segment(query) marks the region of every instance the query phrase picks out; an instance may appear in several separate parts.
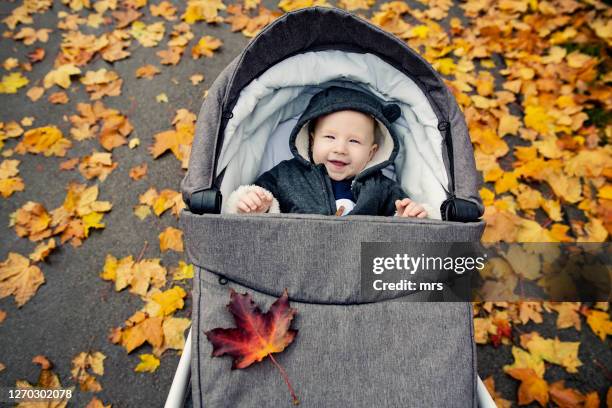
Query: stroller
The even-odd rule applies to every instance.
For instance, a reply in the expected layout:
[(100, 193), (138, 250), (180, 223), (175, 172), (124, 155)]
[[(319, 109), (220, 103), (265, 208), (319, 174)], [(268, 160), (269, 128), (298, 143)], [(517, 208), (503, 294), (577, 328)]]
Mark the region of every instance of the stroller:
[[(192, 328), (166, 406), (183, 407), (185, 394), (194, 407), (276, 407), (291, 404), (285, 385), (273, 365), (263, 361), (244, 370), (230, 370), (231, 358), (214, 358), (204, 332), (216, 327), (231, 327), (235, 324), (226, 309), (230, 287), (239, 293), (248, 292), (264, 310), (287, 288), (291, 305), (299, 311), (292, 326), (300, 331), (294, 343), (275, 357), (285, 368), (304, 407), (390, 407), (409, 406), (440, 407), (495, 406), (477, 375), (471, 304), (464, 302), (408, 303), (389, 301), (368, 302), (360, 295), (360, 242), (478, 242), (485, 224), (478, 219), (484, 210), (478, 193), (480, 183), (464, 118), (449, 90), (430, 65), (398, 39), (354, 15), (338, 9), (315, 7), (288, 13), (263, 30), (215, 80), (199, 113), (188, 173), (180, 186), (187, 207), (180, 215), (189, 260), (194, 266)], [(222, 198), (276, 164), (290, 157), (288, 134), (314, 94), (333, 85), (357, 87), (401, 107), (402, 115), (392, 126), (401, 139), (398, 155), (387, 174), (398, 179), (410, 197), (441, 211), (431, 219), (356, 216), (334, 217), (310, 214), (225, 215)]]

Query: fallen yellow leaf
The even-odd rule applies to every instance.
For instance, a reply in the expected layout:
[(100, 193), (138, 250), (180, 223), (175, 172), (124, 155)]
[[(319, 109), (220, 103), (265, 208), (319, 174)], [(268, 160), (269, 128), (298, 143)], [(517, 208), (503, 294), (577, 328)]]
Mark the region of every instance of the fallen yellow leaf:
[(137, 372), (153, 372), (157, 369), (160, 364), (160, 362), (158, 358), (151, 354), (140, 354), (139, 357), (141, 361), (136, 367), (135, 370)]

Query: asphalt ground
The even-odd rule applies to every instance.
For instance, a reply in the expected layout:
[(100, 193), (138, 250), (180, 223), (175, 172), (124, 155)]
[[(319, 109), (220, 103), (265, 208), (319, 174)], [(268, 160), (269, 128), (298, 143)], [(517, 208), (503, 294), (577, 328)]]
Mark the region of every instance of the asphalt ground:
[[(11, 297), (0, 300), (0, 310), (7, 312), (7, 318), (0, 326), (0, 360), (7, 368), (0, 372), (0, 386), (13, 386), (18, 378), (34, 383), (38, 379), (39, 367), (31, 362), (34, 356), (42, 354), (52, 361), (63, 385), (73, 387), (74, 381), (70, 378), (71, 360), (82, 351), (100, 351), (106, 355), (104, 375), (98, 378), (104, 390), (94, 395), (115, 407), (157, 407), (163, 405), (179, 360), (177, 352), (168, 351), (162, 356), (160, 367), (153, 374), (133, 372), (141, 354), (150, 352), (150, 346), (145, 346), (130, 354), (107, 339), (110, 330), (120, 325), (144, 304), (139, 298), (124, 291), (115, 293), (112, 284), (99, 278), (107, 253), (119, 258), (129, 255), (137, 257), (145, 247), (143, 258), (161, 258), (163, 266), (174, 267), (184, 255), (172, 251), (160, 253), (158, 234), (168, 226), (178, 227), (178, 220), (168, 211), (159, 218), (150, 215), (142, 222), (131, 212), (140, 195), (150, 188), (179, 190), (179, 184), (184, 174), (179, 162), (168, 152), (154, 161), (146, 148), (153, 144), (153, 134), (172, 128), (171, 122), (177, 109), (185, 108), (197, 115), (205, 91), (224, 67), (242, 50), (249, 40), (239, 33), (231, 33), (228, 25), (213, 26), (202, 23), (191, 26), (196, 40), (207, 34), (223, 40), (223, 47), (211, 58), (192, 59), (187, 51), (178, 66), (161, 66), (161, 73), (152, 80), (136, 79), (133, 71), (145, 64), (160, 66), (156, 51), (164, 49), (172, 24), (166, 22), (166, 36), (157, 48), (147, 49), (132, 41), (130, 58), (110, 64), (98, 57), (84, 67), (84, 71), (105, 67), (117, 72), (124, 79), (121, 96), (103, 98), (104, 105), (127, 115), (134, 128), (131, 136), (140, 138), (140, 146), (132, 150), (125, 146), (113, 150), (113, 160), (120, 164), (104, 182), (99, 182), (99, 200), (112, 201), (113, 209), (104, 216), (105, 229), (93, 231), (79, 248), (61, 244), (41, 266), (46, 282), (29, 302), (18, 310)], [(77, 171), (60, 171), (58, 165), (68, 158), (81, 157), (101, 148), (95, 139), (74, 143), (66, 158), (27, 154), (12, 156), (22, 162), (18, 168), (27, 188), (6, 199), (0, 198), (0, 260), (5, 260), (10, 251), (28, 255), (36, 245), (25, 238), (19, 238), (9, 226), (9, 215), (29, 201), (40, 202), (49, 211), (61, 205), (66, 195), (66, 187), (71, 181), (92, 185)], [(545, 314), (545, 322), (539, 325), (531, 324), (519, 327), (522, 332), (538, 331), (542, 336), (581, 342), (579, 357), (583, 363), (578, 375), (569, 375), (560, 367), (547, 364), (546, 381), (566, 379), (566, 386), (585, 391), (599, 390), (603, 401), (610, 382), (612, 359), (609, 342), (602, 342), (585, 326), (581, 332), (555, 329), (555, 315)], [(7, 122), (29, 116), (36, 118), (33, 126), (57, 125), (68, 136), (70, 125), (64, 117), (76, 113), (77, 102), (90, 102), (83, 86), (74, 84), (67, 92), (71, 101), (65, 105), (52, 105), (46, 101), (47, 94), (33, 104), (23, 90), (13, 95), (0, 94), (0, 121)], [(26, 89), (35, 84), (40, 85), (45, 74), (51, 70), (61, 39), (57, 27), (57, 12), (68, 8), (56, 2), (50, 12), (34, 15), (34, 27), (54, 29), (47, 43), (26, 47), (20, 42), (0, 38), (0, 62), (11, 56), (22, 60), (36, 47), (43, 45), (48, 55), (26, 75), (31, 81)], [(493, 375), (498, 389), (506, 399), (516, 400), (517, 382), (503, 373), (501, 367), (512, 362), (510, 347), (487, 346), (478, 346), (478, 370), (482, 379)], [(128, 175), (129, 168), (142, 163), (149, 164), (146, 178), (134, 182)], [(77, 407), (85, 406), (94, 394), (77, 391), (69, 405)], [(3, 1), (0, 5), (0, 15), (5, 16), (20, 3)], [(203, 74), (206, 79), (195, 87), (188, 79), (194, 74)], [(175, 315), (189, 318), (192, 302), (188, 298), (184, 309)], [(82, 32), (100, 34), (108, 28), (93, 29), (83, 26)], [(159, 17), (152, 18), (146, 7), (143, 22), (161, 21)], [(161, 92), (168, 96), (168, 103), (158, 103), (155, 98)], [(450, 15), (462, 16), (459, 7), (454, 4)], [(5, 148), (14, 147), (18, 140), (7, 140)], [(269, 8), (276, 9), (276, 3), (263, 2)], [(179, 283), (189, 292), (191, 284)], [(181, 11), (185, 8), (182, 2), (175, 1)], [(513, 331), (517, 345), (519, 331)]]

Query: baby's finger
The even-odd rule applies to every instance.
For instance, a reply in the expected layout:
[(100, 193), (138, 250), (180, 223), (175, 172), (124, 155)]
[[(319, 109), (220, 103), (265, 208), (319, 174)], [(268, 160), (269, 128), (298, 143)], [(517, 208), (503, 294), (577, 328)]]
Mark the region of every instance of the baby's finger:
[(262, 202), (261, 198), (260, 198), (258, 193), (256, 192), (252, 192), (254, 193), (250, 194), (250, 197), (252, 201), (255, 205), (260, 206)]
[(256, 191), (256, 193), (260, 199), (260, 200), (264, 201), (268, 200), (268, 196), (266, 192), (262, 191)]
[(416, 217), (419, 214), (424, 211), (424, 209), (423, 207), (419, 205), (414, 205), (416, 206), (409, 210), (411, 211), (409, 212), (410, 216)]
[(405, 208), (403, 214), (403, 216), (407, 217), (411, 217), (414, 216), (413, 211), (416, 205), (417, 205), (416, 203), (411, 201)]
[(251, 210), (255, 210), (257, 208), (257, 204), (254, 201), (252, 196), (250, 195), (248, 195), (243, 198), (243, 202), (247, 205), (248, 205)]
[(417, 218), (425, 218), (427, 216), (427, 212), (425, 211), (422, 212), (417, 215)]
[(408, 214), (409, 213), (418, 205), (414, 202), (410, 202), (407, 206), (406, 204), (405, 210)]
[(269, 209), (270, 205), (268, 202), (263, 202), (262, 205), (258, 207), (257, 211), (263, 213), (264, 213)]
[(406, 197), (407, 198), (402, 199), (401, 202), (402, 206), (404, 206), (404, 207), (409, 205), (409, 204), (413, 202), (411, 199)]
[(240, 212), (244, 212), (246, 213), (250, 212), (250, 208), (242, 201), (238, 203), (238, 209), (242, 211)]

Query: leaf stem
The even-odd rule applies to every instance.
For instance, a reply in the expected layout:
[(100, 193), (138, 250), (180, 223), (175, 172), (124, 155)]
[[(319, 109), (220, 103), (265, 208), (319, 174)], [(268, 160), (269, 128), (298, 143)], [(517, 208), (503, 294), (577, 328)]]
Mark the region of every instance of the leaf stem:
[(294, 405), (299, 405), (299, 400), (296, 395), (291, 385), (287, 374), (283, 368), (275, 359), (270, 352), (268, 355), (274, 364), (279, 370), (280, 371), (282, 376), (288, 387), (291, 395), (293, 399), (293, 401), (292, 401)]
[(148, 241), (145, 241), (145, 242), (141, 251), (136, 261), (136, 263), (137, 263), (141, 261), (148, 246)]

